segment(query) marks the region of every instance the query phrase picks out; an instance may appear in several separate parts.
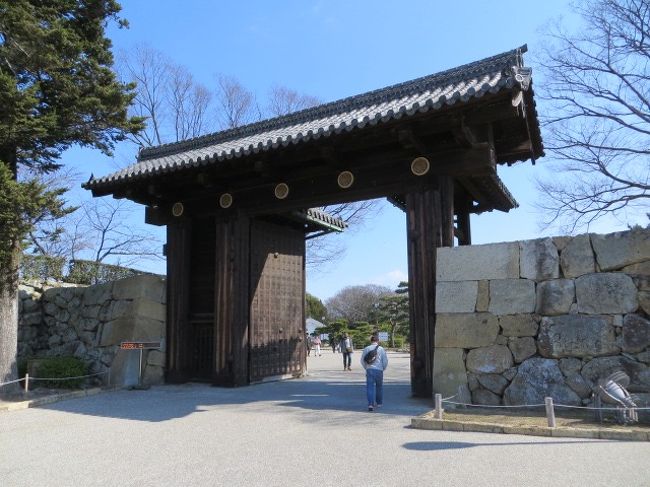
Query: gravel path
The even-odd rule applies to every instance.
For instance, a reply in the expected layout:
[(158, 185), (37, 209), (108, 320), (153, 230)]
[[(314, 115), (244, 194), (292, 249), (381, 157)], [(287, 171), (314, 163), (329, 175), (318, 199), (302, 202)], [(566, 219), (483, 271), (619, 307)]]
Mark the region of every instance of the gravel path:
[(46, 407), (0, 413), (0, 487), (39, 486), (369, 486), (517, 486), (650, 486), (650, 443), (642, 443), (416, 430), (408, 427), (411, 417), (432, 409), (431, 401), (409, 399), (408, 354), (390, 354), (391, 364), (386, 380), (385, 408), (371, 414), (365, 410), (364, 376), (358, 363), (360, 353), (353, 355), (353, 372), (343, 372), (341, 356), (328, 350), (320, 357), (309, 358), (310, 375), (304, 379), (271, 383), (237, 389), (221, 389), (199, 384), (155, 387), (147, 391), (119, 391), (57, 403)]

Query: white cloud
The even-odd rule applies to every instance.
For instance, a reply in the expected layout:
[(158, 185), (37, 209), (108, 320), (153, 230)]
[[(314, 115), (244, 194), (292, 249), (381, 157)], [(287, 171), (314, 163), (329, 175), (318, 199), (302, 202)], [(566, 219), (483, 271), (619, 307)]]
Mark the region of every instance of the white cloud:
[(374, 277), (370, 279), (370, 283), (380, 285), (387, 286), (391, 288), (396, 288), (400, 281), (408, 281), (408, 274), (404, 271), (400, 269), (394, 269), (384, 274)]

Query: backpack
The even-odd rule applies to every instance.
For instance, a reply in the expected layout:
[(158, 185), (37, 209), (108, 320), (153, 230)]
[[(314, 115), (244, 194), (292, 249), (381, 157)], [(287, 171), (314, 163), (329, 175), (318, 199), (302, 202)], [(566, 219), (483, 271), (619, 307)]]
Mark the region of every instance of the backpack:
[(378, 355), (378, 351), (379, 345), (378, 343), (374, 350), (367, 351), (369, 352), (364, 356), (364, 359), (365, 363), (370, 365), (376, 361)]

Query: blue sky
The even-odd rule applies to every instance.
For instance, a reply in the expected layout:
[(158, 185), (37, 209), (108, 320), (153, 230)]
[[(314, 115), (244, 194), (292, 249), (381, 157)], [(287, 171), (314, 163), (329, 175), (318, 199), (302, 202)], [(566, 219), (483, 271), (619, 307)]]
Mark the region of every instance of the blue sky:
[[(542, 39), (539, 28), (551, 18), (569, 14), (565, 0), (547, 0), (540, 2), (466, 0), (462, 2), (365, 0), (361, 1), (263, 1), (229, 2), (220, 1), (122, 0), (123, 15), (130, 23), (130, 29), (109, 28), (115, 51), (128, 51), (143, 43), (163, 52), (177, 63), (185, 65), (197, 80), (213, 88), (217, 72), (233, 76), (263, 100), (272, 86), (281, 85), (330, 101), (433, 73), (528, 44), (526, 63), (534, 67)], [(407, 276), (404, 214), (386, 202), (379, 214), (362, 229), (335, 237), (344, 240), (347, 250), (345, 256), (327, 268), (308, 272), (307, 290), (324, 300), (346, 285), (374, 283), (393, 287)], [(472, 217), (473, 244), (533, 238), (560, 233), (556, 228), (540, 232), (540, 216), (533, 207), (536, 195), (533, 178), (546, 172), (543, 158), (535, 167), (528, 162), (500, 169), (500, 175), (521, 206), (507, 214), (495, 212)], [(127, 145), (118, 148), (112, 162), (95, 151), (71, 150), (64, 156), (64, 163), (77, 167), (86, 180), (92, 171), (98, 177), (134, 161), (134, 149)], [(602, 232), (625, 228), (620, 222), (608, 221), (591, 229)], [(164, 264), (159, 263), (149, 269), (164, 272)], [(136, 218), (143, 222), (145, 212), (141, 207)]]

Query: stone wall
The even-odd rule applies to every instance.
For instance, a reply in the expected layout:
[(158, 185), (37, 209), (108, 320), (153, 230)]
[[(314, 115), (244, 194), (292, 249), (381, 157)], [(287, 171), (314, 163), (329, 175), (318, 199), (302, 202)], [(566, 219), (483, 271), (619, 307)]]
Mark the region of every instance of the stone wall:
[[(109, 374), (99, 376), (103, 384), (120, 385), (137, 385), (139, 368), (139, 351), (120, 350), (119, 345), (123, 340), (164, 341), (165, 333), (165, 309), (166, 289), (164, 279), (157, 276), (142, 275), (107, 283), (86, 287), (61, 284), (33, 284), (23, 283), (20, 287), (18, 342), (18, 358), (25, 360), (33, 358), (52, 356), (75, 356), (87, 363), (91, 373), (111, 371)], [(143, 383), (148, 384), (163, 383), (164, 349), (143, 351)]]
[(544, 396), (552, 396), (558, 404), (589, 405), (594, 384), (615, 370), (623, 370), (632, 378), (629, 390), (638, 394), (645, 404), (650, 394), (650, 229), (637, 229), (607, 235), (587, 234), (574, 237), (547, 238), (528, 241), (438, 249), (437, 259), (436, 332), (434, 363), (434, 391), (447, 396), (462, 391), (462, 398), (477, 404), (504, 405), (544, 403)]

